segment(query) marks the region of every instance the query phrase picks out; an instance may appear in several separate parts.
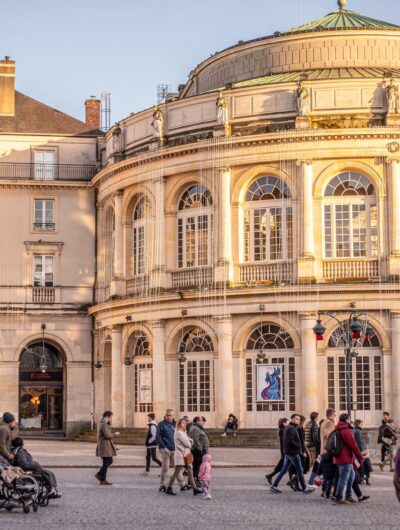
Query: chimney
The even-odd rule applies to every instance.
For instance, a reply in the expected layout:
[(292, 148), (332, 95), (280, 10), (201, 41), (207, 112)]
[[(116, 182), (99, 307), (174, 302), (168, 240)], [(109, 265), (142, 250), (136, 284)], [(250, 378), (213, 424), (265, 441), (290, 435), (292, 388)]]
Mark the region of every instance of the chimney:
[(89, 97), (91, 98), (85, 101), (85, 120), (88, 130), (100, 129), (101, 125), (100, 123), (101, 105), (101, 101), (94, 96)]
[(15, 116), (15, 61), (11, 60), (9, 56), (5, 56), (5, 58), (0, 61), (0, 116)]

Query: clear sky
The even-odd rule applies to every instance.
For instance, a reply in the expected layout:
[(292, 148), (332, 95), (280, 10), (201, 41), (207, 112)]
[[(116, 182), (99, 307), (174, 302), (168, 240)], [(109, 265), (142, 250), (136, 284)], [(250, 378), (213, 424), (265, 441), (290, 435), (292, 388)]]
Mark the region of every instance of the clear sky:
[[(0, 33), (0, 56), (9, 55), (17, 61), (17, 90), (81, 119), (84, 115), (83, 101), (91, 95), (99, 95), (104, 90), (111, 91), (112, 122), (154, 104), (156, 100), (156, 85), (162, 83), (171, 84), (175, 90), (177, 85), (185, 82), (190, 71), (211, 54), (243, 40), (269, 35), (276, 31), (284, 31), (299, 24), (316, 19), (336, 9), (336, 0), (65, 0), (0, 0), (2, 25)], [(379, 19), (400, 24), (400, 0), (348, 0), (348, 8)]]

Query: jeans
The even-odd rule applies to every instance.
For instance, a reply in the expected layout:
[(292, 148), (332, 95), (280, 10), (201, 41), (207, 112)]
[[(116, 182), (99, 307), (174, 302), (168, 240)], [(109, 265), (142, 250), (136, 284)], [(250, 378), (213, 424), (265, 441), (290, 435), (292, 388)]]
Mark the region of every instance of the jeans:
[(154, 447), (150, 447), (152, 448), (147, 448), (146, 455), (146, 472), (150, 472), (150, 465), (151, 459), (161, 467), (162, 466), (162, 462), (158, 459), (156, 453), (156, 448)]
[(345, 494), (346, 498), (352, 497), (352, 487), (355, 476), (355, 473), (352, 464), (339, 464), (339, 477), (336, 489), (336, 499), (341, 500), (343, 496), (344, 491), (346, 490)]
[(106, 480), (107, 471), (109, 466), (113, 463), (113, 458), (111, 457), (102, 457), (102, 461), (103, 463), (98, 473), (98, 475), (103, 481)]
[(198, 479), (198, 476), (200, 468), (202, 462), (203, 452), (195, 448), (192, 449), (193, 459), (193, 472), (194, 478), (197, 483)]
[(313, 464), (311, 473), (309, 479), (308, 484), (313, 487), (315, 479), (317, 475), (317, 472), (319, 464), (318, 461), (315, 460), (314, 464)]
[(280, 472), (283, 466), (284, 462), (284, 456), (282, 456), (278, 463), (276, 465), (274, 469), (271, 473), (268, 474), (268, 476), (272, 478), (275, 475)]
[(236, 431), (238, 427), (236, 423), (228, 422), (227, 423), (224, 428), (224, 432), (226, 435), (228, 430), (232, 430), (234, 432)]
[(185, 485), (182, 475), (183, 470), (186, 469), (186, 470), (188, 474), (188, 482), (191, 486), (193, 490), (197, 489), (197, 486), (194, 481), (192, 468), (191, 466), (187, 466), (177, 465), (175, 468), (174, 472), (169, 482), (168, 487), (172, 487), (175, 480), (177, 479), (181, 487)]
[(302, 490), (306, 490), (306, 485), (303, 472), (300, 455), (289, 455), (285, 454), (283, 467), (280, 472), (276, 479), (274, 480), (273, 484), (274, 488), (278, 486), (281, 479), (288, 471), (291, 465), (295, 466), (296, 473), (299, 479)]

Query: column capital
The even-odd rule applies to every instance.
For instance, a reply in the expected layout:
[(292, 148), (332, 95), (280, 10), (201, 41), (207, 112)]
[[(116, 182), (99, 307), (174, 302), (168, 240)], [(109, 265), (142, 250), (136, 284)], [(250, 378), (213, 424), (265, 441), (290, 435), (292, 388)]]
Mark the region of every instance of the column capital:
[(114, 198), (122, 198), (123, 194), (123, 190), (119, 190), (114, 193)]
[(231, 323), (232, 323), (232, 316), (229, 314), (225, 314), (227, 315), (217, 316), (215, 317), (217, 321), (218, 324)]
[(296, 160), (296, 166), (298, 167), (302, 167), (300, 166), (304, 165), (308, 166), (313, 164), (313, 160), (312, 159), (308, 159), (306, 160)]
[(400, 157), (396, 156), (397, 157), (391, 156), (387, 156), (385, 159), (386, 164), (390, 165), (391, 164), (396, 164), (400, 163)]
[(158, 319), (151, 321), (151, 323), (152, 329), (161, 328), (165, 328), (166, 322), (164, 319)]
[(390, 314), (391, 319), (400, 319), (400, 311), (391, 311)]
[(111, 332), (114, 333), (122, 333), (122, 329), (123, 325), (121, 324), (113, 324), (111, 327)]
[(167, 177), (163, 175), (161, 175), (153, 178), (152, 181), (155, 184), (159, 183), (161, 184), (166, 182), (167, 181)]
[(231, 167), (227, 165), (225, 166), (221, 166), (219, 169), (220, 172), (222, 173), (226, 173), (231, 172)]

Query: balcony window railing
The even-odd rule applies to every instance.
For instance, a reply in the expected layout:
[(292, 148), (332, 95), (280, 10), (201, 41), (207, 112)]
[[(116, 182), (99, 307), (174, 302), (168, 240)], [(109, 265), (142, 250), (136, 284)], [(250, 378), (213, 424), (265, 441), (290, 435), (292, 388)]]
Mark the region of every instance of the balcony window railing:
[(55, 223), (39, 223), (35, 222), (33, 226), (35, 231), (54, 231), (55, 229)]
[(65, 164), (47, 164), (2, 162), (0, 165), (0, 179), (23, 180), (56, 180), (79, 181), (90, 181), (92, 177), (96, 174), (97, 169), (95, 165)]

